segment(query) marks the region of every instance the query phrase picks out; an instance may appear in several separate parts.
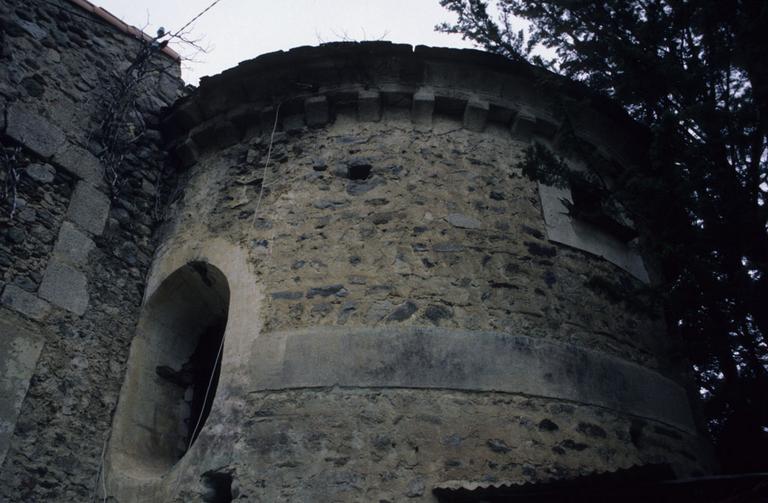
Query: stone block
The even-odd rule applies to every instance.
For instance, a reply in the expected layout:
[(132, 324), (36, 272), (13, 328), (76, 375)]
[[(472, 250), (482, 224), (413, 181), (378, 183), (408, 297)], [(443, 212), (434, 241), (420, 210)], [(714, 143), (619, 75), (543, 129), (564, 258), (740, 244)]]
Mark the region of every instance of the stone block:
[(562, 150), (567, 148), (567, 141), (571, 136), (571, 125), (564, 122), (558, 128), (555, 132), (552, 139), (551, 143), (553, 148), (557, 150)]
[(279, 118), (276, 114), (277, 112), (277, 108), (273, 106), (269, 106), (262, 109), (259, 113), (259, 122), (262, 132), (270, 133), (275, 125), (276, 120), (279, 120)]
[(286, 132), (291, 133), (296, 133), (301, 131), (305, 127), (304, 120), (304, 116), (301, 114), (293, 114), (287, 116), (283, 118), (283, 128)]
[(55, 170), (50, 164), (33, 163), (28, 166), (25, 171), (26, 175), (37, 182), (45, 184), (53, 182), (55, 178)]
[(536, 129), (536, 118), (532, 111), (525, 108), (521, 108), (516, 115), (511, 126), (511, 133), (516, 137), (524, 139), (528, 139), (532, 137)]
[(110, 205), (108, 197), (104, 194), (85, 182), (82, 181), (77, 184), (68, 208), (67, 214), (67, 218), (81, 229), (94, 235), (100, 235), (103, 231), (108, 216)]
[(25, 329), (20, 324), (0, 319), (0, 466), (5, 459), (21, 408), (25, 397), (43, 345), (43, 339), (38, 332)]
[(305, 100), (305, 110), (306, 122), (309, 127), (320, 127), (329, 122), (330, 118), (328, 101), (325, 96), (318, 96), (316, 97), (312, 97)]
[(76, 266), (82, 265), (86, 263), (90, 252), (94, 247), (94, 243), (88, 236), (77, 229), (72, 223), (65, 221), (60, 228), (59, 235), (53, 251), (54, 255), (59, 259), (66, 263)]
[(455, 213), (451, 213), (446, 217), (446, 221), (455, 227), (467, 229), (479, 229), (483, 226), (480, 221), (472, 217), (463, 214)]
[(100, 185), (103, 181), (103, 172), (101, 164), (98, 158), (88, 151), (79, 146), (67, 143), (54, 155), (53, 162), (59, 165), (64, 169), (78, 178), (87, 182), (92, 185)]
[(369, 90), (361, 90), (358, 94), (358, 120), (366, 122), (375, 122), (381, 120), (381, 100), (379, 91)]
[(196, 163), (199, 156), (199, 152), (197, 147), (193, 140), (188, 138), (175, 149), (175, 155), (182, 168), (188, 168)]
[(488, 102), (477, 99), (470, 99), (466, 105), (463, 118), (463, 127), (471, 131), (480, 132), (485, 128), (490, 107)]
[(431, 126), (435, 105), (435, 95), (431, 90), (425, 89), (421, 89), (413, 95), (412, 113), (411, 117), (414, 124), (427, 126)]
[(560, 129), (561, 124), (547, 118), (538, 117), (536, 120), (536, 133), (546, 138), (554, 138)]
[(23, 105), (15, 102), (7, 110), (6, 134), (10, 137), (38, 155), (47, 158), (53, 156), (64, 144), (66, 139), (62, 130), (38, 114), (33, 112)]
[(182, 131), (189, 131), (202, 121), (202, 116), (195, 102), (188, 100), (177, 105), (170, 117), (170, 120), (174, 122)]
[(237, 107), (227, 112), (225, 119), (234, 124), (235, 128), (241, 133), (241, 137), (249, 138), (255, 134), (260, 130), (260, 111), (251, 102)]
[(0, 299), (0, 303), (20, 313), (29, 318), (36, 320), (43, 320), (50, 310), (50, 305), (45, 301), (39, 298), (35, 295), (13, 284), (9, 284), (5, 288)]
[(215, 146), (218, 148), (225, 148), (233, 145), (239, 142), (241, 138), (241, 133), (235, 125), (234, 123), (228, 120), (222, 120), (216, 124), (213, 130), (213, 134), (216, 142)]
[(236, 143), (240, 140), (240, 133), (233, 123), (227, 120), (217, 120), (219, 121), (203, 123), (191, 132), (191, 136), (196, 144), (204, 148), (213, 148), (222, 149), (230, 146)]
[(165, 71), (160, 73), (157, 83), (157, 90), (159, 93), (158, 97), (165, 102), (166, 105), (170, 105), (183, 96), (182, 87), (183, 89), (183, 82), (176, 76), (174, 71)]
[(42, 282), (39, 291), (39, 295), (53, 304), (81, 316), (85, 312), (88, 306), (89, 298), (87, 290), (87, 280), (83, 273), (54, 258), (49, 263), (44, 273)]
[(19, 27), (32, 37), (37, 40), (42, 40), (49, 35), (48, 31), (43, 28), (40, 24), (24, 20), (25, 19), (17, 19), (15, 22)]

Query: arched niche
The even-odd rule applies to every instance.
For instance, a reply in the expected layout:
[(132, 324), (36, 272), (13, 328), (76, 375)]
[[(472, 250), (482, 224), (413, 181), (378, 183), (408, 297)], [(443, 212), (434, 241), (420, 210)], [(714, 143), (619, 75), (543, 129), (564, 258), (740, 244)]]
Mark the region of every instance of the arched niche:
[(230, 293), (227, 279), (219, 269), (206, 262), (191, 262), (172, 273), (161, 283), (143, 308), (132, 347), (112, 437), (112, 450), (132, 468), (144, 475), (160, 475), (172, 467), (190, 448), (206, 421), (217, 388), (223, 351), (223, 340), (229, 308)]

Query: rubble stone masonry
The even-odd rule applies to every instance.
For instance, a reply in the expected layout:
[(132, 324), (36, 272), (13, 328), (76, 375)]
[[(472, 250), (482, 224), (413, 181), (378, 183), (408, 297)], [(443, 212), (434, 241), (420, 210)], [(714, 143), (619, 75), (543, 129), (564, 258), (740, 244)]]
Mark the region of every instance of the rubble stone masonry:
[(690, 407), (683, 362), (675, 359), (659, 302), (646, 292), (658, 279), (646, 246), (653, 230), (637, 228), (639, 237), (629, 242), (566, 213), (574, 198), (569, 187), (547, 187), (523, 176), (518, 163), (534, 140), (556, 151), (566, 119), (580, 139), (616, 163), (627, 165), (638, 154), (643, 133), (617, 109), (556, 76), (480, 52), (376, 43), (338, 43), (264, 55), (201, 82), (199, 89), (184, 97), (175, 55), (156, 51), (129, 121), (138, 133), (115, 182), (95, 132), (115, 81), (129, 70), (143, 44), (134, 32), (81, 0), (5, 1), (0, 6), (0, 145), (4, 154), (0, 181), (17, 193), (4, 199), (0, 221), (0, 501), (226, 502), (231, 501), (438, 501), (433, 489), (490, 487), (539, 482), (652, 465), (669, 465), (679, 477), (710, 472), (710, 461)]
[(179, 98), (181, 85), (178, 62), (162, 52), (155, 55), (153, 65), (164, 69), (147, 76), (132, 121), (143, 131), (126, 159), (120, 194), (111, 192), (98, 156), (103, 147), (92, 140), (109, 95), (106, 91), (121, 77), (139, 52), (141, 44), (132, 36), (82, 7), (85, 2), (4, 0), (0, 6), (0, 144), (5, 154), (0, 172), (0, 183), (9, 188), (11, 173), (17, 175), (15, 213), (10, 219), (11, 196), (3, 200), (0, 218), (0, 483), (0, 501), (90, 501), (96, 489), (101, 460), (138, 315), (144, 281), (155, 247), (152, 235), (157, 194), (162, 187), (165, 156), (158, 131), (161, 109)]

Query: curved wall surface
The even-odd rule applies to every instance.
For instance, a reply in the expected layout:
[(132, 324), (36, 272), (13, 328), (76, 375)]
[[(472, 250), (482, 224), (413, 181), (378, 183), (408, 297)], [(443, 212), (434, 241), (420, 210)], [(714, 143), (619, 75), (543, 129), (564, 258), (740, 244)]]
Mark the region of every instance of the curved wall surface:
[[(188, 263), (207, 264), (229, 284), (229, 303), (221, 369), (212, 409), (194, 445), (175, 463), (132, 458), (125, 438), (111, 438), (106, 485), (117, 501), (232, 501), (437, 501), (433, 488), (521, 484), (662, 463), (671, 465), (679, 476), (708, 471), (683, 385), (668, 361), (660, 307), (635, 295), (653, 277), (651, 263), (635, 245), (587, 223), (572, 221), (555, 207), (572, 196), (569, 190), (543, 187), (523, 176), (516, 164), (536, 138), (557, 151), (558, 130), (566, 116), (579, 136), (615, 162), (624, 163), (636, 156), (641, 134), (621, 115), (553, 77), (479, 52), (364, 43), (336, 44), (265, 55), (203, 82), (197, 92), (175, 107), (163, 126), (185, 171), (181, 196), (171, 206), (174, 216), (153, 263), (143, 308), (159, 320), (171, 273)], [(115, 425), (130, 423), (131, 404), (155, 403), (128, 380), (124, 385)], [(199, 280), (187, 296), (204, 289)], [(128, 366), (137, 365), (135, 346)]]

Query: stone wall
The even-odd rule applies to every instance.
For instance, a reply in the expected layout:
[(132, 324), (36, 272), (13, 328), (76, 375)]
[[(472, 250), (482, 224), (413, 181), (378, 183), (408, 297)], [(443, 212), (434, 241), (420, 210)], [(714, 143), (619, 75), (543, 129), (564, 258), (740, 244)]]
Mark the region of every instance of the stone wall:
[[(607, 259), (549, 240), (537, 183), (523, 177), (516, 166), (525, 147), (538, 137), (555, 144), (562, 110), (591, 99), (562, 87), (542, 85), (540, 73), (473, 51), (440, 50), (383, 44), (336, 44), (262, 56), (205, 81), (194, 95), (177, 103), (163, 127), (179, 162), (187, 168), (183, 196), (168, 208), (172, 215), (152, 264), (139, 324), (107, 454), (107, 491), (120, 501), (433, 501), (432, 489), (446, 485), (517, 484), (658, 463), (670, 464), (680, 476), (709, 471), (708, 459), (696, 431), (680, 375), (669, 361), (660, 306), (642, 295), (643, 282)], [(176, 328), (163, 326), (162, 298), (176, 274), (189, 264), (208, 264), (198, 270), (213, 285), (226, 280), (229, 306), (220, 376), (211, 412), (197, 439), (178, 460), (154, 455), (151, 445), (188, 427), (188, 398), (174, 398), (173, 386), (160, 386), (159, 366), (189, 357), (175, 344)], [(618, 161), (632, 155), (635, 147), (604, 132), (633, 127), (620, 116), (594, 105), (576, 126), (582, 137)], [(189, 317), (203, 310), (190, 300)], [(171, 319), (184, 309), (174, 304)]]
[[(435, 501), (432, 488), (535, 482), (658, 463), (669, 464), (681, 476), (709, 471), (709, 462), (688, 406), (684, 381), (671, 357), (658, 302), (643, 293), (654, 271), (640, 241), (608, 253), (587, 225), (570, 225), (578, 240), (557, 238), (544, 206), (548, 192), (521, 174), (516, 165), (529, 142), (539, 139), (556, 150), (559, 128), (566, 115), (580, 137), (615, 162), (625, 163), (642, 149), (642, 134), (618, 109), (551, 75), (483, 53), (387, 44), (335, 44), (265, 55), (203, 82), (196, 94), (182, 100), (178, 63), (170, 53), (155, 53), (152, 72), (139, 91), (129, 131), (139, 131), (114, 184), (95, 134), (112, 84), (129, 69), (141, 46), (136, 33), (83, 0), (5, 1), (0, 7), (0, 141), (3, 185), (17, 189), (0, 210), (0, 501), (86, 501), (111, 496), (114, 501)], [(201, 332), (226, 319), (220, 377), (211, 376), (213, 408), (194, 425), (190, 404), (201, 399), (183, 375)], [(166, 150), (185, 171), (177, 175), (166, 160)]]
[(154, 55), (153, 66), (159, 69), (148, 77), (139, 96), (133, 120), (137, 131), (144, 131), (126, 159), (118, 193), (106, 182), (100, 157), (103, 146), (93, 140), (110, 87), (126, 71), (141, 47), (134, 34), (94, 13), (95, 8), (82, 1), (37, 1), (5, 0), (0, 7), (0, 145), (4, 154), (0, 176), (7, 187), (12, 176), (18, 176), (15, 213), (11, 216), (12, 197), (5, 198), (0, 209), (0, 479), (0, 501), (87, 501), (94, 495), (101, 459), (138, 312), (146, 273), (155, 246), (152, 236), (165, 159), (158, 130), (161, 108), (170, 104), (180, 95), (179, 63), (162, 52)]
[[(407, 107), (398, 121), (396, 108), (392, 120), (359, 126), (356, 117), (341, 115), (330, 129), (298, 135), (278, 134), (272, 150), (274, 166), (266, 175), (266, 196), (255, 214), (260, 188), (258, 163), (265, 161), (269, 139), (266, 134), (228, 150), (227, 155), (206, 159), (189, 192), (203, 192), (204, 209), (186, 209), (195, 221), (204, 212), (208, 234), (248, 244), (268, 299), (264, 307), (266, 331), (279, 331), (321, 326), (372, 325), (407, 322), (440, 327), (503, 331), (580, 344), (658, 369), (664, 354), (658, 347), (664, 324), (657, 306), (632, 306), (632, 300), (611, 299), (589, 284), (616, 283), (628, 294), (643, 285), (604, 260), (566, 247), (555, 247), (547, 239), (536, 185), (525, 179), (515, 166), (527, 143), (511, 137), (505, 129), (491, 125), (482, 135), (463, 129), (454, 121), (437, 122), (436, 132), (413, 130)], [(365, 180), (349, 180), (349, 171), (357, 169), (371, 171)]]

